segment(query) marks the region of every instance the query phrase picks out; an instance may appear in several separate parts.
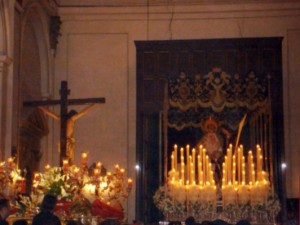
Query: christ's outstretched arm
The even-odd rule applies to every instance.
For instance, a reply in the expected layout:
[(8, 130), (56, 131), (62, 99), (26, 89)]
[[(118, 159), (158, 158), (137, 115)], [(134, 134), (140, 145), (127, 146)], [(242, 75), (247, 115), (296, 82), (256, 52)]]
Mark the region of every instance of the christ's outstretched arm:
[(96, 106), (98, 104), (92, 103), (94, 104), (91, 104), (85, 108), (84, 109), (73, 116), (72, 115), (72, 120), (74, 121), (78, 119), (89, 112), (92, 108)]
[(56, 114), (52, 112), (46, 108), (41, 106), (37, 107), (41, 110), (46, 114), (54, 119), (59, 121), (60, 119), (60, 117)]

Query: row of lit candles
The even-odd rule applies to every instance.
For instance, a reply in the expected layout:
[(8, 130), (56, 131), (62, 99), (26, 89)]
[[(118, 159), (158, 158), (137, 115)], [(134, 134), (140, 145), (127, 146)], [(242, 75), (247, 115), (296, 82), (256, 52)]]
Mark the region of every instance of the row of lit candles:
[[(223, 164), (223, 172), (222, 185), (235, 185), (240, 184), (244, 185), (247, 183), (246, 178), (246, 165), (243, 146), (239, 146), (234, 152), (231, 144), (227, 150), (227, 152)], [(254, 159), (252, 151), (249, 151), (248, 154), (247, 168), (248, 184), (253, 185), (259, 182), (263, 182), (267, 179), (266, 172), (262, 170), (262, 150), (258, 144), (256, 147), (256, 172), (255, 169)]]
[(15, 164), (14, 162), (14, 158), (10, 157), (7, 159), (7, 163), (4, 161), (0, 163), (0, 171), (2, 171), (5, 165), (6, 163), (8, 168), (13, 168)]
[[(198, 172), (197, 175), (198, 181), (198, 185), (214, 184), (212, 165), (208, 156), (205, 149), (201, 144), (199, 147), (199, 152), (198, 150), (197, 161), (196, 158), (196, 150), (197, 149), (193, 148), (190, 156), (190, 147), (188, 144), (185, 149), (180, 147), (180, 164), (178, 158), (178, 148), (175, 144), (171, 156), (171, 179), (174, 184), (174, 181), (178, 181), (182, 184), (196, 184), (196, 164)], [(239, 184), (246, 184), (246, 160), (244, 154), (244, 150), (242, 145), (240, 146), (234, 151), (231, 144), (228, 149), (224, 160), (223, 167), (223, 172), (222, 185)], [(248, 169), (248, 183), (253, 185), (258, 182), (262, 182), (267, 179), (265, 170), (263, 172), (262, 158), (263, 160), (262, 151), (258, 144), (256, 147), (256, 172), (255, 170), (254, 159), (252, 151), (248, 151), (247, 171)]]
[[(205, 185), (214, 185), (213, 173), (212, 169), (212, 165), (206, 152), (205, 148), (201, 145), (199, 147), (199, 151), (196, 159), (196, 150), (194, 147), (191, 151), (192, 154), (190, 156), (190, 147), (191, 146), (187, 145), (185, 151), (184, 148), (180, 148), (180, 165), (178, 159), (178, 149), (177, 145), (174, 145), (174, 150), (171, 155), (171, 179), (173, 182), (179, 181), (180, 184), (185, 185), (190, 185), (188, 184), (196, 185), (198, 179), (198, 185), (202, 186)], [(196, 177), (196, 167), (197, 169), (197, 180)]]
[[(98, 178), (100, 176), (102, 168), (102, 164), (101, 162), (97, 162), (95, 167), (93, 171), (94, 175), (94, 178)], [(82, 152), (81, 155), (81, 164), (83, 167), (87, 166), (88, 162), (88, 153), (86, 152)], [(69, 161), (68, 159), (64, 159), (66, 160), (63, 160), (62, 170), (66, 172), (67, 170), (68, 172), (70, 165), (69, 166)], [(115, 166), (115, 170), (120, 172), (122, 175), (125, 174), (125, 169), (121, 168), (120, 167), (117, 163)], [(130, 189), (132, 188), (133, 180), (130, 178), (128, 178), (128, 188)], [(80, 169), (77, 167), (75, 167), (74, 170), (74, 176), (75, 176), (79, 175)], [(48, 163), (45, 167), (45, 171), (49, 171), (51, 167), (50, 166)], [(112, 174), (109, 172), (107, 172), (107, 176), (109, 176)], [(39, 175), (40, 174), (36, 174), (35, 177), (37, 176), (37, 180)]]
[[(22, 194), (26, 193), (26, 183), (25, 178), (20, 175), (21, 173), (21, 172), (17, 167), (14, 161), (14, 159), (13, 157), (9, 157), (7, 160), (7, 162), (3, 161), (4, 162), (0, 162), (0, 172), (5, 172), (5, 173), (14, 169), (15, 168), (16, 168), (18, 172), (16, 173), (10, 174), (10, 176), (13, 175), (13, 177), (11, 177), (14, 182), (16, 182), (16, 184), (18, 187), (18, 192)], [(7, 168), (8, 170), (8, 171), (6, 170)], [(5, 165), (6, 163), (6, 167)]]

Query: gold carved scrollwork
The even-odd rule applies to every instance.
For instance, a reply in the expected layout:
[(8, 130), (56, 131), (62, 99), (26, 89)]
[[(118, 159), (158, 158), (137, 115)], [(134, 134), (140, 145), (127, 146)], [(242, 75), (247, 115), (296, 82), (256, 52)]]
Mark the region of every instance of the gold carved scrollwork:
[(169, 90), (169, 102), (171, 107), (176, 107), (181, 110), (185, 111), (193, 107), (210, 108), (215, 112), (221, 112), (226, 107), (230, 108), (235, 107), (245, 107), (250, 110), (254, 110), (267, 104), (267, 88), (263, 81), (259, 80), (254, 72), (250, 72), (245, 79), (241, 79), (239, 75), (235, 74), (232, 76), (223, 71), (219, 68), (215, 68), (204, 76), (197, 74), (192, 81), (182, 72), (177, 80), (170, 81)]
[(180, 130), (184, 129), (186, 127), (193, 127), (197, 128), (201, 127), (202, 118), (213, 114), (217, 114), (224, 119), (232, 120), (225, 123), (234, 130), (242, 116), (246, 113), (253, 113), (266, 110), (268, 101), (268, 89), (266, 79), (259, 79), (253, 71), (250, 72), (242, 78), (239, 74), (235, 74), (231, 75), (219, 68), (215, 68), (205, 75), (197, 74), (192, 78), (189, 78), (184, 72), (180, 73), (179, 77), (169, 81), (168, 92), (169, 107), (168, 114), (168, 126), (175, 129)]

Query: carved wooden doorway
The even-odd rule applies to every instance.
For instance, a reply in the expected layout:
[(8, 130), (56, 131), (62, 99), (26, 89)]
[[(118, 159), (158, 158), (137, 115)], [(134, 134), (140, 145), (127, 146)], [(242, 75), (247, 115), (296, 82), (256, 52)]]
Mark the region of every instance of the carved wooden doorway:
[[(163, 153), (164, 146), (162, 124), (162, 116), (164, 101), (164, 88), (166, 83), (170, 80), (178, 78), (180, 73), (184, 73), (187, 77), (191, 78), (198, 74), (208, 74), (215, 67), (220, 68), (228, 74), (238, 74), (245, 79), (250, 72), (254, 72), (258, 78), (265, 78), (270, 75), (270, 89), (272, 128), (272, 141), (271, 139), (274, 179), (274, 187), (280, 198), (283, 204), (285, 198), (283, 182), (283, 177), (280, 166), (284, 155), (283, 134), (283, 114), (282, 89), (281, 46), (282, 38), (247, 38), (243, 39), (228, 39), (165, 41), (136, 41), (137, 55), (137, 160), (141, 167), (140, 173), (138, 177), (137, 187), (136, 214), (138, 219), (148, 223), (157, 222), (163, 217), (158, 211), (153, 204), (153, 196), (159, 185), (164, 182), (163, 175)], [(188, 131), (188, 136), (196, 134), (192, 131)], [(168, 149), (173, 147), (168, 145)]]

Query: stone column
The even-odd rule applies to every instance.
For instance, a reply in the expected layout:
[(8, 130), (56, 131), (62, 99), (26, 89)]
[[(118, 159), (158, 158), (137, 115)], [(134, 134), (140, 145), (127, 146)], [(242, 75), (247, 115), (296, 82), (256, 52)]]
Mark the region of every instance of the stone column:
[(12, 107), (12, 94), (10, 94), (12, 89), (11, 81), (8, 77), (8, 68), (11, 62), (11, 60), (8, 56), (2, 55), (0, 55), (0, 152), (1, 152), (0, 156), (0, 160), (3, 161), (7, 157), (9, 150), (10, 147), (6, 141), (11, 140), (7, 138), (11, 135), (11, 129), (8, 128), (9, 124), (11, 124), (12, 115), (8, 112), (12, 110), (8, 110)]

